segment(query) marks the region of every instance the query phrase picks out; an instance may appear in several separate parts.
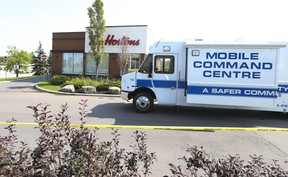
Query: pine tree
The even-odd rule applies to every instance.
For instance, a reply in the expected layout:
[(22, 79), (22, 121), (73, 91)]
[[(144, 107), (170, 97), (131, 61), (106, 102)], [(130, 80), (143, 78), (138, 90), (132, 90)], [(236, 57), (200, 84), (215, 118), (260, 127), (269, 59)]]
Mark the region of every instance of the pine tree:
[(50, 56), (46, 61), (42, 61), (41, 59), (41, 55), (44, 54), (46, 54), (43, 48), (42, 49), (42, 45), (40, 41), (39, 40), (39, 45), (37, 50), (35, 51), (34, 56), (32, 61), (32, 65), (33, 67), (32, 72), (34, 72), (34, 75), (39, 75), (48, 74), (50, 71), (51, 65)]

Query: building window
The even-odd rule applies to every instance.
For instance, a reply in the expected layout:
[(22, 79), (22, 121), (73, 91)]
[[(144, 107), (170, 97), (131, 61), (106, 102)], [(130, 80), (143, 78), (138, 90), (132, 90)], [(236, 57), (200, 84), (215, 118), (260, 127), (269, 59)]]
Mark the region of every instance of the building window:
[(63, 58), (62, 63), (63, 61), (62, 68), (62, 73), (65, 74), (83, 74), (83, 53), (63, 53)]
[[(93, 59), (91, 54), (89, 53), (87, 53), (86, 56), (86, 73), (84, 74), (89, 75), (96, 75), (96, 64), (94, 59)], [(98, 68), (99, 72), (98, 70), (98, 75), (105, 75), (105, 76), (109, 74), (108, 72), (109, 64), (109, 54), (104, 54), (102, 62), (99, 66)]]
[(130, 54), (129, 57), (129, 69), (138, 69), (140, 66), (140, 54)]
[(155, 59), (154, 67), (155, 65), (154, 72), (156, 73), (160, 73), (173, 74), (174, 72), (174, 56), (156, 56)]

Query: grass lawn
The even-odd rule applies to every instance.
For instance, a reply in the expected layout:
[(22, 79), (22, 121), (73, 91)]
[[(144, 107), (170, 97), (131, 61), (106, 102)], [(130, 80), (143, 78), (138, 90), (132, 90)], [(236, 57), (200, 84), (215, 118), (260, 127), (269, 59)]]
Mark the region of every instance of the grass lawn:
[(47, 81), (43, 82), (40, 82), (36, 85), (38, 85), (38, 87), (48, 90), (54, 91), (58, 91), (62, 88), (60, 86), (52, 85)]

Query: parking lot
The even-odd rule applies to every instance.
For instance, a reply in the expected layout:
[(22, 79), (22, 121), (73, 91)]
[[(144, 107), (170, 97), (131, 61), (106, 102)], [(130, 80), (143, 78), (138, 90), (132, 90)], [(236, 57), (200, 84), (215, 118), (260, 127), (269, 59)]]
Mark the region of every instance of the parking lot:
[[(4, 70), (2, 65), (1, 67), (0, 65), (0, 79), (7, 78), (11, 78), (16, 77), (16, 73), (14, 72), (9, 72)], [(19, 74), (19, 77), (24, 77), (33, 75), (33, 73), (27, 73), (23, 74)]]

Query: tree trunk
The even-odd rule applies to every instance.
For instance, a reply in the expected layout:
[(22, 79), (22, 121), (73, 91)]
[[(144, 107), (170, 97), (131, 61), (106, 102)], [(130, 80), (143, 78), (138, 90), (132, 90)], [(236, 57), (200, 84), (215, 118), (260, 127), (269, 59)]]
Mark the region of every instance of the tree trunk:
[(96, 68), (95, 79), (98, 79), (98, 66), (96, 66)]

